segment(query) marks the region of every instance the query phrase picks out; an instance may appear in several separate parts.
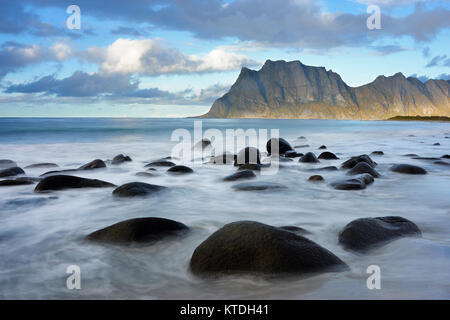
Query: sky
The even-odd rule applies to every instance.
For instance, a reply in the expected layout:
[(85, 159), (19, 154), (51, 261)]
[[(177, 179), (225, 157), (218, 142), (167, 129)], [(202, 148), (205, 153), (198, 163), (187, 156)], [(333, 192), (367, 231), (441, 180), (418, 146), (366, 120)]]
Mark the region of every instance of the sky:
[[(215, 100), (225, 94), (237, 78), (242, 67), (258, 70), (266, 60), (298, 60), (307, 65), (322, 66), (338, 73), (349, 86), (356, 87), (370, 82), (380, 75), (389, 76), (401, 71), (405, 76), (414, 76), (425, 82), (429, 79), (450, 79), (450, 0), (315, 0), (130, 0), (126, 1), (64, 0), (0, 0), (0, 117), (181, 117), (201, 115), (207, 112)], [(368, 22), (380, 21), (379, 28), (368, 28)], [(374, 18), (373, 4), (379, 8), (379, 21)], [(80, 11), (69, 10), (70, 5), (76, 5)]]

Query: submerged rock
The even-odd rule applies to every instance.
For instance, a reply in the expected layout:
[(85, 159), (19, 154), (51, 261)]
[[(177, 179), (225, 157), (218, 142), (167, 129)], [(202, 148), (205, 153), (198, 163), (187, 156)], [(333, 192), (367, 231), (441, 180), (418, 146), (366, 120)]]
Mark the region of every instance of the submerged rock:
[(368, 155), (364, 154), (363, 155), (352, 157), (348, 160), (341, 164), (341, 167), (345, 169), (350, 169), (354, 167), (357, 164), (361, 162), (365, 162), (371, 166), (374, 167), (377, 165)]
[(179, 222), (167, 219), (159, 218), (136, 218), (117, 223), (89, 234), (86, 238), (88, 240), (109, 243), (120, 244), (143, 243), (151, 243), (160, 240), (169, 236), (176, 236), (185, 233), (189, 228), (185, 225)]
[(115, 156), (112, 161), (111, 163), (112, 165), (116, 165), (120, 164), (124, 162), (130, 162), (133, 160), (128, 156), (126, 156), (122, 154), (118, 154), (120, 155)]
[(287, 188), (283, 185), (278, 183), (266, 182), (250, 182), (246, 183), (242, 183), (234, 185), (233, 184), (233, 189), (237, 190), (238, 191), (257, 191), (270, 190)]
[(67, 175), (55, 175), (44, 178), (36, 187), (34, 191), (37, 192), (54, 191), (75, 188), (94, 188), (115, 187), (115, 185), (101, 180), (94, 179), (90, 179)]
[(384, 155), (384, 152), (382, 151), (374, 151), (370, 154), (375, 155)]
[(319, 156), (318, 159), (331, 160), (335, 160), (339, 159), (335, 154), (331, 152), (325, 151), (326, 152), (322, 152)]
[(336, 181), (332, 183), (331, 182), (331, 186), (335, 189), (340, 190), (361, 190), (366, 188), (366, 186), (374, 182), (374, 179), (372, 175), (366, 173), (354, 178), (350, 179)]
[(338, 171), (338, 168), (335, 166), (325, 166), (327, 167), (315, 168), (308, 170), (310, 171)]
[(150, 167), (154, 166), (159, 167), (172, 167), (176, 165), (176, 164), (170, 161), (162, 160), (158, 160), (160, 161), (154, 161), (144, 166), (146, 167)]
[(312, 175), (314, 176), (310, 176), (308, 179), (308, 181), (314, 182), (323, 181), (324, 181), (324, 178), (320, 175)]
[(257, 148), (251, 147), (246, 147), (238, 153), (234, 165), (237, 166), (245, 164), (259, 164), (261, 163), (260, 158), (260, 152)]
[(194, 171), (190, 168), (186, 166), (182, 165), (177, 165), (168, 169), (167, 172), (174, 174), (184, 174), (193, 173)]
[(163, 186), (156, 185), (139, 182), (132, 182), (120, 186), (115, 189), (112, 194), (117, 197), (127, 197), (146, 196), (151, 195), (167, 188)]
[(17, 180), (0, 180), (0, 187), (7, 186), (13, 186), (28, 185), (36, 183), (32, 180), (19, 179)]
[(153, 177), (158, 176), (157, 174), (150, 172), (138, 172), (134, 175), (142, 177)]
[(355, 220), (346, 225), (339, 235), (339, 243), (343, 245), (345, 249), (350, 249), (356, 251), (366, 251), (370, 249), (387, 243), (398, 238), (408, 236), (421, 236), (421, 232), (417, 225), (410, 221), (404, 218), (395, 216), (386, 216), (388, 217), (367, 218), (363, 218)]
[(37, 163), (25, 167), (25, 169), (40, 168), (45, 168), (58, 167), (58, 165), (54, 163)]
[(5, 169), (13, 167), (17, 167), (16, 161), (15, 163), (14, 161), (7, 159), (0, 159), (0, 169)]
[(18, 175), (25, 174), (24, 170), (19, 167), (11, 167), (6, 169), (0, 170), (0, 176), (1, 178), (6, 177), (16, 176)]
[(304, 155), (304, 156), (299, 159), (299, 162), (306, 163), (318, 163), (319, 161), (313, 152), (309, 152)]
[(256, 177), (255, 173), (251, 170), (247, 170), (249, 169), (245, 170), (242, 170), (235, 173), (224, 178), (223, 177), (223, 181), (235, 181), (239, 180), (256, 178)]
[(214, 275), (248, 273), (283, 274), (302, 274), (315, 272), (340, 271), (348, 268), (345, 263), (331, 252), (310, 240), (304, 237), (283, 229), (251, 221), (239, 221), (226, 225), (214, 233), (195, 249), (190, 262), (191, 271), (198, 275)]
[(351, 169), (346, 173), (349, 175), (355, 175), (360, 174), (367, 173), (371, 175), (376, 178), (380, 177), (380, 174), (371, 166), (368, 163), (364, 162), (360, 162), (357, 164)]
[(106, 165), (104, 161), (100, 159), (96, 159), (84, 165), (77, 169), (80, 170), (88, 170), (101, 168), (105, 168), (106, 166)]
[(267, 151), (270, 156), (272, 152), (272, 144), (273, 144), (275, 148), (278, 144), (278, 153), (276, 154), (284, 154), (288, 151), (294, 151), (294, 149), (289, 143), (289, 142), (282, 138), (271, 138), (271, 139), (267, 141), (266, 146)]
[(390, 170), (394, 172), (406, 174), (427, 174), (427, 171), (424, 169), (418, 166), (407, 164), (396, 164), (391, 167)]

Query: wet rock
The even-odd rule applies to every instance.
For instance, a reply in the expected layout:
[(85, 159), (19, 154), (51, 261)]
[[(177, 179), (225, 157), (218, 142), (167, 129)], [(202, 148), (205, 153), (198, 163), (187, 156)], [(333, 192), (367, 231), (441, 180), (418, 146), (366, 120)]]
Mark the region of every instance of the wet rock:
[(209, 163), (221, 165), (226, 165), (231, 164), (235, 161), (237, 156), (233, 154), (229, 153), (225, 153), (223, 154), (218, 156), (214, 156), (210, 158)]
[(334, 160), (339, 159), (335, 154), (331, 152), (325, 151), (326, 152), (322, 152), (319, 156), (318, 159), (330, 160)]
[(120, 197), (129, 197), (144, 196), (148, 196), (154, 194), (167, 188), (163, 186), (156, 185), (139, 182), (133, 182), (122, 185), (117, 188), (112, 192), (113, 196)]
[(256, 178), (256, 177), (255, 173), (251, 170), (249, 170), (245, 169), (247, 170), (242, 170), (235, 173), (224, 178), (223, 181), (234, 181), (248, 179)]
[(1, 178), (6, 177), (16, 176), (18, 175), (25, 174), (24, 170), (19, 167), (11, 167), (9, 168), (0, 170), (0, 176)]
[(384, 152), (382, 151), (374, 151), (370, 154), (375, 155), (384, 155)]
[(391, 167), (390, 170), (394, 172), (406, 174), (426, 174), (427, 172), (426, 170), (418, 166), (407, 164), (396, 164)]
[(357, 164), (361, 162), (365, 162), (371, 166), (374, 167), (377, 165), (368, 155), (364, 154), (363, 155), (352, 157), (348, 160), (341, 164), (341, 167), (345, 169), (350, 169), (354, 167)]
[(284, 156), (287, 158), (293, 158), (300, 157), (304, 155), (303, 153), (298, 153), (295, 151), (289, 151), (285, 152)]
[(310, 176), (308, 179), (308, 181), (315, 182), (324, 181), (324, 178), (320, 175), (312, 175), (314, 176)]
[(367, 218), (363, 218), (355, 220), (346, 225), (339, 235), (339, 243), (344, 246), (345, 249), (364, 252), (368, 250), (382, 245), (401, 237), (412, 236), (421, 236), (421, 232), (417, 225), (405, 218), (393, 216), (386, 216), (388, 217)]
[(186, 166), (182, 165), (177, 165), (168, 169), (167, 172), (174, 174), (187, 174), (195, 172), (190, 168)]
[(27, 180), (22, 179), (18, 180), (0, 180), (0, 187), (9, 186), (14, 186), (27, 185), (34, 184), (35, 182), (31, 180)]
[(90, 179), (67, 175), (56, 175), (43, 178), (36, 187), (34, 191), (37, 192), (54, 191), (67, 189), (78, 188), (96, 188), (115, 187), (115, 185), (101, 180), (94, 179)]
[(5, 169), (13, 167), (17, 167), (16, 161), (15, 163), (14, 161), (7, 159), (0, 159), (0, 169)]
[(278, 144), (278, 153), (276, 154), (284, 154), (288, 151), (294, 151), (293, 147), (289, 144), (289, 142), (282, 138), (271, 138), (271, 139), (267, 141), (266, 146), (267, 151), (269, 155), (271, 155), (272, 147), (272, 143), (275, 148)]
[(116, 165), (120, 164), (124, 162), (130, 162), (133, 160), (128, 156), (126, 156), (122, 154), (119, 154), (114, 157), (111, 163), (112, 165)]
[(315, 168), (308, 170), (310, 171), (338, 171), (338, 168), (335, 166), (325, 166), (327, 167)]
[(299, 159), (299, 162), (306, 163), (318, 163), (319, 161), (313, 152), (309, 152), (304, 155), (304, 156)]
[(78, 170), (90, 170), (94, 169), (105, 168), (106, 166), (105, 162), (104, 161), (100, 159), (96, 159), (80, 167)]
[(239, 166), (238, 170), (247, 170), (260, 171), (262, 167), (262, 165), (260, 164), (244, 164)]
[(368, 174), (364, 174), (360, 176), (350, 179), (336, 181), (332, 183), (331, 182), (331, 186), (335, 189), (340, 190), (360, 190), (365, 189), (367, 185), (373, 183), (374, 179), (372, 175)]
[(324, 145), (322, 145), (317, 149), (326, 149), (328, 148)]
[(351, 169), (346, 173), (349, 175), (355, 175), (360, 174), (367, 173), (371, 175), (376, 178), (380, 177), (380, 174), (371, 166), (368, 163), (364, 162), (360, 162), (357, 164)]
[(124, 221), (117, 223), (89, 234), (86, 238), (87, 240), (107, 243), (118, 244), (147, 243), (152, 243), (168, 237), (178, 236), (183, 234), (189, 230), (187, 226), (179, 222), (167, 219), (150, 217), (152, 218), (137, 218)]
[(170, 161), (162, 160), (158, 160), (160, 161), (154, 161), (144, 166), (147, 167), (172, 167), (176, 165), (176, 164)]
[(348, 268), (345, 263), (329, 251), (303, 236), (275, 227), (252, 221), (238, 221), (224, 226), (213, 234), (195, 249), (190, 262), (191, 271), (198, 275), (214, 275), (244, 273), (287, 274), (302, 274), (314, 272), (341, 271)]
[(446, 154), (447, 155), (444, 155), (440, 158), (449, 159), (450, 159), (450, 155)]
[(54, 163), (37, 163), (25, 167), (25, 169), (40, 168), (45, 168), (58, 167), (58, 165)]
[(232, 188), (238, 191), (258, 191), (269, 190), (282, 189), (287, 188), (283, 185), (278, 183), (266, 182), (249, 182), (247, 183), (243, 183), (237, 184), (232, 186)]
[(257, 148), (251, 147), (246, 147), (238, 153), (234, 165), (237, 166), (244, 164), (260, 164), (260, 152)]

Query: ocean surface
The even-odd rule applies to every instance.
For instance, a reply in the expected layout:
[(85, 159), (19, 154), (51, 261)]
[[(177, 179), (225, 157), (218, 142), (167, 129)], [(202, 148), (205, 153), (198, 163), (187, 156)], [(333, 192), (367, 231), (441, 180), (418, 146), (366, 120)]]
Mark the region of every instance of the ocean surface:
[[(78, 176), (101, 179), (118, 185), (129, 182), (140, 181), (169, 187), (169, 191), (143, 199), (113, 199), (110, 188), (69, 190), (45, 194), (35, 194), (33, 185), (0, 188), (0, 299), (7, 299), (343, 299), (450, 299), (450, 166), (440, 165), (428, 160), (415, 160), (403, 155), (413, 153), (426, 157), (439, 157), (450, 152), (450, 124), (425, 122), (302, 120), (210, 119), (202, 120), (203, 131), (217, 129), (224, 133), (226, 129), (270, 129), (279, 129), (279, 134), (294, 146), (309, 145), (297, 148), (297, 152), (313, 151), (316, 155), (320, 154), (319, 146), (325, 145), (342, 159), (311, 164), (284, 161), (281, 168), (273, 174), (258, 176), (257, 181), (278, 182), (288, 187), (284, 191), (240, 192), (232, 190), (233, 183), (225, 183), (220, 179), (236, 171), (235, 167), (207, 164), (207, 154), (201, 159), (174, 161), (192, 167), (195, 173), (183, 176), (171, 176), (158, 167), (158, 176), (148, 178), (136, 176), (147, 162), (171, 155), (173, 148), (178, 142), (171, 140), (172, 133), (179, 128), (193, 132), (195, 119), (25, 119), (2, 118), (0, 122), (0, 159), (12, 159), (21, 167), (42, 162), (54, 162), (64, 169), (75, 168), (97, 158), (107, 160), (121, 153), (129, 155), (134, 161), (87, 172), (76, 172)], [(293, 225), (304, 228), (311, 232), (307, 237), (333, 252), (350, 266), (350, 271), (289, 278), (253, 276), (230, 276), (214, 279), (201, 279), (190, 273), (189, 262), (194, 249), (212, 233), (227, 223), (239, 220), (253, 220), (276, 226)], [(344, 250), (338, 243), (338, 233), (349, 222), (359, 217), (402, 216), (415, 222), (423, 232), (423, 238), (402, 238), (364, 255)], [(83, 239), (87, 234), (117, 222), (135, 217), (162, 217), (179, 221), (190, 227), (191, 231), (184, 237), (160, 241), (151, 246), (119, 246), (92, 244)], [(371, 156), (382, 176), (363, 191), (339, 191), (328, 186), (331, 181), (345, 177), (345, 172), (322, 172), (326, 183), (307, 183), (311, 168), (340, 164), (351, 156), (370, 153), (376, 150), (384, 151), (382, 156)], [(389, 167), (396, 163), (412, 163), (428, 169), (428, 175), (413, 176), (390, 172)], [(81, 290), (69, 290), (66, 286), (68, 265), (78, 265), (81, 270)], [(366, 268), (377, 264), (381, 270), (381, 289), (368, 290)], [(27, 176), (37, 177), (51, 168), (25, 169)], [(258, 147), (265, 152), (265, 139)]]

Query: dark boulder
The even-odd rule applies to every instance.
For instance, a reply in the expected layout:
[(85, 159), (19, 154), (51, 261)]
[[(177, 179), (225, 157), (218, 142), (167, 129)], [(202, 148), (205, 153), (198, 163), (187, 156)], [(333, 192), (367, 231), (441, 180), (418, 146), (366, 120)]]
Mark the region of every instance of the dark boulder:
[(325, 151), (326, 152), (322, 152), (319, 156), (318, 159), (331, 160), (335, 160), (339, 159), (335, 154), (331, 152)]
[(237, 172), (224, 178), (223, 177), (223, 181), (234, 181), (247, 179), (251, 179), (256, 177), (255, 173), (251, 170), (240, 170), (242, 171), (237, 171)]
[(72, 172), (76, 172), (78, 170), (76, 169), (66, 169), (64, 170), (54, 170), (46, 172), (40, 175), (40, 177), (44, 177), (50, 175), (60, 175), (62, 173)]
[(396, 164), (391, 167), (390, 170), (394, 172), (406, 174), (427, 174), (427, 171), (424, 169), (418, 166), (407, 164)]
[(384, 152), (382, 151), (374, 151), (370, 154), (375, 155), (384, 155)]
[(100, 159), (96, 159), (80, 167), (78, 170), (90, 170), (94, 169), (105, 168), (106, 166), (105, 162), (104, 161)]
[(25, 167), (25, 169), (41, 168), (45, 168), (58, 167), (58, 165), (54, 163), (37, 163)]
[(438, 143), (434, 143), (433, 146), (440, 146), (440, 143), (436, 142)]
[(35, 182), (31, 180), (20, 179), (18, 180), (0, 180), (0, 187), (7, 186), (14, 186), (27, 185), (34, 184)]
[(237, 156), (233, 154), (229, 153), (225, 153), (223, 154), (218, 156), (214, 156), (210, 158), (209, 163), (221, 165), (224, 165), (233, 164)]
[(198, 275), (214, 275), (248, 273), (279, 274), (302, 274), (315, 272), (340, 271), (348, 268), (345, 263), (332, 253), (305, 237), (283, 229), (251, 221), (240, 221), (226, 225), (214, 233), (195, 249), (190, 262), (191, 271)]
[(307, 153), (299, 159), (299, 162), (306, 163), (318, 163), (319, 161), (314, 153), (310, 152)]
[(310, 176), (308, 179), (308, 181), (315, 182), (324, 181), (324, 178), (320, 175), (312, 175), (314, 176)]
[(170, 161), (162, 160), (157, 160), (159, 161), (154, 161), (144, 166), (147, 167), (154, 167), (152, 166), (159, 167), (172, 167), (176, 165), (176, 164)]
[(131, 182), (133, 183), (128, 183), (120, 186), (115, 189), (112, 194), (117, 197), (127, 197), (146, 196), (151, 195), (164, 189), (167, 187), (156, 185), (139, 182)]
[(322, 145), (317, 149), (326, 149), (328, 148), (324, 145)]
[(269, 190), (282, 189), (287, 188), (283, 185), (278, 183), (266, 182), (249, 182), (247, 183), (243, 183), (237, 184), (232, 186), (232, 188), (238, 191), (260, 191)]
[(177, 165), (168, 169), (167, 172), (174, 174), (187, 174), (195, 172), (190, 168), (186, 166), (182, 165)]
[(237, 166), (245, 164), (260, 164), (260, 152), (257, 148), (251, 147), (246, 147), (239, 152), (236, 158), (234, 165)]
[(115, 156), (112, 161), (111, 164), (116, 165), (120, 164), (124, 162), (130, 162), (133, 160), (128, 156), (126, 156), (122, 154), (118, 154), (120, 155)]
[(0, 159), (0, 169), (4, 169), (13, 167), (17, 167), (16, 161), (15, 163), (14, 161), (7, 159)]
[(287, 158), (293, 158), (300, 157), (304, 155), (303, 153), (298, 153), (295, 151), (286, 151), (284, 155)]
[(371, 175), (376, 178), (380, 177), (380, 174), (371, 166), (368, 163), (364, 162), (360, 162), (357, 164), (351, 169), (346, 173), (349, 175), (355, 175), (360, 174), (367, 173)]
[(167, 219), (159, 218), (136, 218), (117, 223), (89, 234), (86, 238), (87, 240), (107, 243), (120, 244), (145, 243), (151, 243), (167, 237), (180, 235), (188, 231), (189, 228), (185, 225), (179, 222)]
[(450, 159), (450, 155), (448, 154), (444, 155), (440, 158), (449, 159)]
[(354, 167), (357, 164), (361, 162), (365, 162), (371, 166), (374, 167), (377, 165), (369, 156), (364, 154), (365, 155), (363, 155), (352, 157), (348, 160), (343, 163), (342, 163), (341, 167), (345, 169), (350, 169)]
[(267, 141), (266, 146), (267, 151), (270, 156), (272, 153), (272, 144), (275, 149), (277, 145), (278, 147), (278, 153), (276, 154), (283, 154), (287, 152), (288, 151), (294, 151), (294, 149), (289, 143), (289, 142), (282, 138), (271, 138), (271, 139)]
[(415, 223), (401, 217), (390, 216), (386, 217), (368, 218), (363, 218), (355, 220), (346, 225), (339, 235), (339, 243), (343, 245), (345, 249), (363, 252), (375, 247), (380, 246), (398, 238), (408, 236), (421, 236), (421, 232)]
[(15, 176), (23, 174), (25, 174), (24, 170), (19, 167), (11, 167), (6, 169), (0, 170), (0, 176), (1, 178), (6, 177)]
[(336, 181), (332, 183), (331, 182), (331, 186), (335, 189), (340, 190), (361, 190), (366, 188), (366, 186), (374, 182), (374, 179), (372, 175), (368, 174), (362, 174), (361, 176), (350, 179)]
[(37, 192), (54, 191), (67, 189), (78, 188), (94, 188), (115, 187), (115, 185), (101, 180), (94, 179), (90, 179), (67, 175), (56, 175), (43, 178), (36, 187), (34, 191)]

